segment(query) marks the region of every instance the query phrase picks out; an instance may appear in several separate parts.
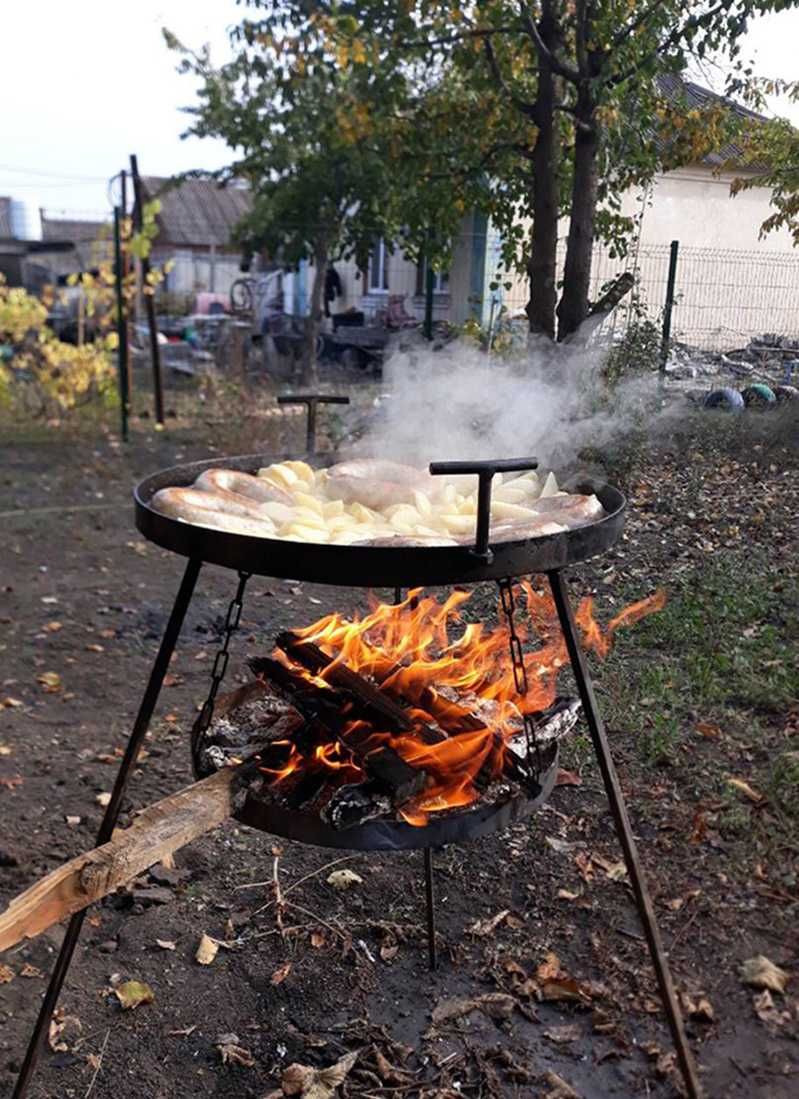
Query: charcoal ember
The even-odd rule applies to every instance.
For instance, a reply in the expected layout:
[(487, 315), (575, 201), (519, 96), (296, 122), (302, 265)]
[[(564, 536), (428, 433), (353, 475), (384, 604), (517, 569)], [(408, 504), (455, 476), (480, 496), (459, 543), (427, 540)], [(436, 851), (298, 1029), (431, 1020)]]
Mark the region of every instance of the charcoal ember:
[(381, 816), (388, 816), (392, 811), (391, 799), (381, 793), (370, 783), (344, 785), (335, 791), (320, 813), (322, 819), (331, 826), (339, 830), (345, 830)]

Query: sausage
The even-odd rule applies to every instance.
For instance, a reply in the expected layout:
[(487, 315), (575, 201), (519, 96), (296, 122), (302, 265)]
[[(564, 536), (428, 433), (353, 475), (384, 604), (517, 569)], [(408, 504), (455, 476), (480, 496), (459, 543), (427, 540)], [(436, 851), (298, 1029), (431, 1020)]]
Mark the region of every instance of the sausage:
[(346, 503), (359, 503), (378, 511), (399, 503), (413, 503), (415, 491), (431, 493), (441, 485), (425, 471), (388, 460), (370, 459), (358, 459), (336, 464), (328, 469), (327, 490), (329, 497), (342, 499)]
[(223, 468), (213, 468), (206, 470), (198, 476), (194, 483), (195, 488), (215, 493), (231, 492), (248, 498), (256, 503), (279, 502), (288, 505), (293, 501), (290, 495), (269, 481), (241, 471)]
[(227, 494), (231, 499), (221, 499), (219, 495), (192, 488), (171, 487), (159, 490), (151, 499), (151, 506), (162, 514), (194, 524), (263, 537), (275, 535), (275, 524), (266, 516), (259, 516), (256, 505), (250, 501), (238, 502), (234, 493)]
[(549, 516), (553, 521), (565, 524), (570, 530), (597, 521), (605, 516), (606, 512), (598, 498), (594, 495), (565, 494), (538, 499), (532, 506), (532, 510), (536, 513)]

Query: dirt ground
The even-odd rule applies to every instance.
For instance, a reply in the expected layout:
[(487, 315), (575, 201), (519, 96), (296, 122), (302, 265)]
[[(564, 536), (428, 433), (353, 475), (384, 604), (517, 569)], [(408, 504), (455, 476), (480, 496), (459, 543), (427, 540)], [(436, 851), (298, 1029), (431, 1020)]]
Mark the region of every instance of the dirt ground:
[[(441, 968), (426, 969), (422, 853), (371, 856), (299, 846), (230, 822), (178, 853), (175, 871), (160, 868), (91, 911), (62, 995), (59, 1020), (29, 1093), (37, 1099), (181, 1099), (192, 1096), (263, 1099), (292, 1062), (321, 1068), (359, 1052), (341, 1094), (361, 1097), (664, 1097), (675, 1093), (668, 1033), (590, 745), (582, 734), (567, 749), (562, 783), (541, 813), (497, 836), (435, 853)], [(710, 417), (682, 424), (679, 435), (596, 457), (630, 495), (628, 530), (613, 552), (574, 571), (574, 592), (595, 591), (600, 619), (663, 585), (670, 595), (667, 610), (624, 634), (606, 664), (594, 666), (600, 699), (707, 1095), (786, 1099), (799, 1093), (799, 937), (799, 710), (797, 706), (799, 455), (796, 411), (719, 426)], [(155, 434), (138, 425), (130, 445), (52, 430), (36, 436), (5, 438), (0, 484), (0, 903), (91, 845), (113, 780), (184, 562), (142, 540), (133, 526), (130, 490), (137, 478), (178, 461), (255, 448), (219, 425)], [(187, 734), (203, 695), (235, 577), (211, 566), (201, 576), (142, 759), (130, 785), (122, 817), (191, 781)], [(252, 579), (228, 681), (244, 681), (244, 656), (268, 650), (278, 630), (364, 604), (361, 593), (256, 577)], [(10, 951), (0, 962), (0, 1095), (10, 1093), (63, 930), (58, 927)], [(790, 978), (783, 992), (746, 986), (739, 975), (743, 961), (763, 954)], [(131, 978), (151, 987), (153, 1001), (123, 1011), (116, 989)], [(211, 965), (194, 961), (203, 932), (223, 943)], [(362, 879), (344, 892), (327, 883), (331, 869), (350, 868)], [(496, 599), (489, 589), (476, 593), (472, 613), (481, 617)], [(286, 902), (278, 928), (272, 882), (276, 873)]]

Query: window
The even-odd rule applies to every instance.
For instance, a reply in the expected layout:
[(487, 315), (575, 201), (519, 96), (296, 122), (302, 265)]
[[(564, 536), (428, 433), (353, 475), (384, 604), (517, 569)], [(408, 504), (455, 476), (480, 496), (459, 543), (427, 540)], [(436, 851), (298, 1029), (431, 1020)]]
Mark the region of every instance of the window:
[(368, 278), (368, 289), (370, 293), (383, 293), (389, 290), (388, 278), (388, 252), (385, 242), (381, 236), (376, 242), (369, 255)]
[[(434, 272), (433, 285), (433, 293), (442, 295), (449, 293), (449, 272), (440, 270)], [(426, 279), (427, 271), (427, 261), (425, 259), (419, 266), (418, 287), (417, 296), (425, 296), (427, 289)]]

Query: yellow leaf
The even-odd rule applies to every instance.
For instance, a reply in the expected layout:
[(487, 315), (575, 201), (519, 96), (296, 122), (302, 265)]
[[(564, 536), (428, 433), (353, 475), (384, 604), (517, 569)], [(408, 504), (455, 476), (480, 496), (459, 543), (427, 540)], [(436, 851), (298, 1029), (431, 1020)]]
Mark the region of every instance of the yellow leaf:
[(195, 960), (200, 964), (206, 966), (212, 964), (217, 955), (219, 948), (218, 942), (207, 935), (203, 933), (195, 955)]
[(117, 986), (114, 990), (123, 1010), (131, 1010), (141, 1005), (153, 1002), (156, 996), (148, 984), (134, 980), (128, 980)]

